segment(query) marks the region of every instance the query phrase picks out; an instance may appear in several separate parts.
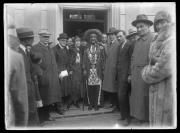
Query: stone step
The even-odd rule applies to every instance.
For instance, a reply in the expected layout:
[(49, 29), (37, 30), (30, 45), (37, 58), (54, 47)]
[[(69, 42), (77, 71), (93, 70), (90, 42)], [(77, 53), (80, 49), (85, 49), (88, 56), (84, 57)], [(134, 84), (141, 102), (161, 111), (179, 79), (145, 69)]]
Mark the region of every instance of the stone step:
[(91, 110), (89, 111), (87, 106), (84, 107), (84, 112), (82, 108), (79, 109), (75, 108), (70, 108), (67, 112), (66, 110), (64, 115), (61, 115), (54, 112), (50, 113), (51, 117), (58, 119), (58, 118), (62, 118), (75, 117), (85, 116), (92, 115), (103, 114), (108, 113), (112, 113), (112, 108), (107, 109), (101, 108), (97, 111)]

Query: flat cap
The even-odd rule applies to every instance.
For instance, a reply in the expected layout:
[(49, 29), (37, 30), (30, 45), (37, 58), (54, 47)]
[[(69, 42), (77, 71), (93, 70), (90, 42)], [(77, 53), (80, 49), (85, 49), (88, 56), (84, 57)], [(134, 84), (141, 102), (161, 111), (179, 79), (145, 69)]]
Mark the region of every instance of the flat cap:
[(46, 30), (41, 30), (39, 33), (40, 36), (50, 36), (51, 34)]
[(17, 28), (16, 30), (18, 38), (23, 38), (34, 37), (34, 35), (33, 30), (32, 30), (28, 28)]

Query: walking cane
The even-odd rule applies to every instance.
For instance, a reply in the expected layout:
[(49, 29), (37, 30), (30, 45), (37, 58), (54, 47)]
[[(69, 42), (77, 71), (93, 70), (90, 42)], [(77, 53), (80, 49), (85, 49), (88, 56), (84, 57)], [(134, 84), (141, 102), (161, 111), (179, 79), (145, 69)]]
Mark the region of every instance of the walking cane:
[[(85, 90), (83, 93), (83, 110), (84, 112), (84, 107), (85, 95)], [(83, 80), (83, 88), (87, 89), (86, 88), (86, 87), (84, 79)]]

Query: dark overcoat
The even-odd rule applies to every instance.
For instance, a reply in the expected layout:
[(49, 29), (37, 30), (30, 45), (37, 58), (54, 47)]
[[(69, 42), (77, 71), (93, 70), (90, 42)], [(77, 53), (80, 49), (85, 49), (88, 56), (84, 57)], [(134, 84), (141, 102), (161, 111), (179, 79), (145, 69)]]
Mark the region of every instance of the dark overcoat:
[[(62, 73), (60, 72), (66, 70), (67, 70), (69, 74), (69, 66), (68, 53), (68, 49), (66, 47), (62, 48), (57, 44), (54, 48), (53, 46), (53, 50), (55, 57), (56, 61), (58, 70), (58, 74)], [(58, 80), (61, 82), (59, 82), (61, 87), (62, 95), (62, 97), (68, 96), (70, 92), (69, 87), (69, 82), (70, 80), (68, 75), (66, 78), (65, 76), (62, 80)]]
[(44, 46), (43, 44), (39, 43), (35, 45), (34, 45), (31, 50), (33, 52), (41, 53), (42, 55), (42, 63), (40, 64), (40, 68), (41, 68), (43, 72), (42, 76), (39, 77), (38, 82), (39, 87), (40, 95), (42, 99), (43, 105), (49, 105), (57, 102), (61, 102), (61, 90), (58, 79), (58, 71), (56, 62), (54, 54), (52, 49), (48, 46)]
[(119, 47), (119, 43), (116, 39), (113, 43), (114, 44), (109, 45), (111, 44), (107, 44), (106, 53), (106, 59), (105, 64), (104, 77), (102, 89), (105, 91), (110, 92), (117, 92), (116, 83), (116, 69), (117, 55), (118, 45)]
[[(82, 77), (82, 60), (83, 62), (82, 58), (82, 54), (80, 53), (80, 49), (79, 51), (75, 48), (73, 49), (74, 53), (73, 51), (74, 54), (71, 54), (74, 56), (71, 56), (72, 58), (71, 57), (72, 61), (72, 67), (71, 67), (73, 72), (72, 76), (72, 80), (73, 92), (75, 92), (78, 96), (83, 97), (85, 87), (83, 90)], [(78, 52), (80, 56), (80, 63), (76, 63), (76, 58)]]
[(29, 112), (28, 125), (31, 126), (37, 126), (35, 125), (39, 124), (39, 118), (37, 113), (37, 109), (36, 100), (37, 92), (38, 92), (32, 79), (32, 74), (31, 76), (32, 70), (31, 72), (32, 68), (32, 63), (31, 61), (29, 52), (26, 52), (19, 47), (19, 53), (21, 53), (23, 55), (24, 59), (25, 68), (26, 76), (27, 83), (28, 93), (28, 98)]
[(28, 91), (28, 97), (29, 107), (29, 111), (30, 113), (34, 113), (36, 110), (36, 96), (35, 98), (36, 94), (36, 90), (34, 89), (36, 89), (32, 80), (31, 73), (31, 66), (32, 68), (31, 64), (32, 65), (30, 60), (30, 56), (29, 58), (28, 53), (25, 53), (20, 47), (19, 50), (19, 54), (20, 52), (23, 56), (25, 67), (26, 76)]

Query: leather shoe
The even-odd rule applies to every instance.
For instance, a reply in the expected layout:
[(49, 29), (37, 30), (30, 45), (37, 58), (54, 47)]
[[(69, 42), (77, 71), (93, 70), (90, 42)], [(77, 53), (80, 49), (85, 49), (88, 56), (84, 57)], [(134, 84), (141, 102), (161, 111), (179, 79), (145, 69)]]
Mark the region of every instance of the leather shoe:
[(124, 126), (128, 126), (130, 123), (130, 119), (126, 119), (128, 118), (125, 119), (120, 123)]
[(118, 112), (120, 110), (116, 107), (113, 107), (112, 112)]
[(57, 110), (56, 112), (61, 115), (64, 115), (64, 111), (60, 110)]
[(91, 105), (90, 107), (89, 105), (88, 110), (92, 110), (93, 109)]
[(67, 110), (69, 110), (69, 109), (71, 105), (72, 104), (68, 104), (67, 106)]
[(104, 107), (105, 109), (112, 108), (114, 106), (111, 104), (106, 105)]
[(94, 109), (96, 111), (100, 110), (98, 109), (100, 108), (96, 106)]
[(122, 117), (118, 119), (118, 121), (122, 121), (126, 119)]
[(80, 108), (79, 104), (77, 103), (75, 104), (74, 105), (78, 108)]
[(47, 121), (55, 121), (55, 118), (51, 117), (47, 118)]

